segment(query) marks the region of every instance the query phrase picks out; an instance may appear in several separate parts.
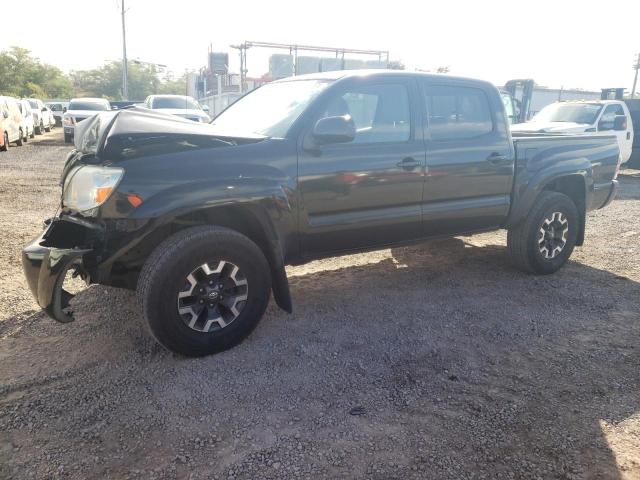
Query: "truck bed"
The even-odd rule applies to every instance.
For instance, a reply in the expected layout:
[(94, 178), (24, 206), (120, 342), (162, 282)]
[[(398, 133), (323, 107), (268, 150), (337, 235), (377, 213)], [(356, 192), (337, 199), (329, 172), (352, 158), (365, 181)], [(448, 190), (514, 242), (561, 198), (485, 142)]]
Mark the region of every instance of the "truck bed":
[(615, 135), (578, 135), (514, 132), (512, 135), (516, 157), (514, 186), (512, 203), (518, 205), (528, 203), (522, 202), (524, 195), (537, 195), (536, 188), (532, 189), (531, 185), (543, 185), (547, 182), (540, 176), (562, 175), (563, 171), (583, 177), (586, 197), (586, 211), (603, 207), (611, 197), (615, 184), (614, 180), (617, 175), (619, 156), (619, 149)]

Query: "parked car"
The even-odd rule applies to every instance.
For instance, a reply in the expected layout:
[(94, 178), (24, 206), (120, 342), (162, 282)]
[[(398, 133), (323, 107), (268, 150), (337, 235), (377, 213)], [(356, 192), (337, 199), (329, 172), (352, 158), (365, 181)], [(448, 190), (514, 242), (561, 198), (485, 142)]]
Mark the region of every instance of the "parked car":
[(32, 109), (34, 119), (35, 131), (36, 134), (43, 134), (45, 131), (48, 132), (55, 126), (55, 119), (50, 109), (46, 107), (43, 101), (39, 99), (29, 98), (28, 101)]
[(22, 127), (22, 119), (19, 107), (18, 106), (18, 102), (15, 98), (6, 96), (0, 96), (0, 120), (1, 128), (3, 131), (3, 138), (2, 147), (3, 151), (7, 150), (10, 143), (16, 143), (17, 146), (22, 146), (24, 138)]
[(67, 110), (63, 115), (63, 119), (64, 137), (65, 143), (71, 143), (73, 140), (75, 128), (77, 124), (101, 111), (111, 110), (109, 101), (101, 98), (74, 98), (69, 103)]
[(613, 134), (617, 137), (620, 153), (620, 164), (626, 163), (631, 156), (634, 135), (633, 124), (629, 110), (625, 102), (617, 100), (602, 100), (604, 101), (575, 102), (571, 101), (554, 103), (545, 107), (528, 122), (512, 125), (511, 129), (513, 132), (568, 133), (574, 134), (585, 133), (597, 135), (604, 133), (608, 135)]
[(23, 136), (24, 142), (28, 141), (28, 138), (34, 138), (35, 134), (35, 129), (33, 117), (33, 113), (30, 105), (28, 101), (23, 99), (17, 101), (18, 107), (20, 111), (21, 115), (21, 129)]
[(46, 102), (45, 104), (51, 111), (54, 117), (56, 126), (62, 126), (62, 121), (63, 115), (67, 110), (69, 102), (61, 102), (55, 101), (57, 102)]
[(208, 114), (208, 107), (202, 107), (193, 97), (178, 95), (150, 95), (145, 101), (145, 107), (161, 112), (182, 117), (197, 122), (208, 123), (212, 120)]
[(88, 282), (137, 289), (144, 316), (155, 338), (168, 349), (186, 355), (204, 355), (230, 348), (249, 334), (263, 315), (272, 291), (277, 305), (290, 313), (292, 306), (285, 266), (354, 251), (503, 228), (508, 230), (507, 244), (513, 264), (527, 272), (546, 275), (557, 271), (584, 240), (586, 211), (606, 206), (615, 197), (619, 149), (615, 136), (539, 136), (511, 138), (499, 90), (485, 81), (391, 70), (384, 72), (341, 71), (300, 76), (266, 84), (238, 100), (208, 125), (137, 108), (104, 112), (76, 126), (76, 150), (69, 154), (63, 170), (60, 214), (49, 221), (43, 233), (23, 250), (22, 260), (27, 281), (40, 306), (62, 323), (73, 319), (62, 283), (68, 269), (74, 270)]

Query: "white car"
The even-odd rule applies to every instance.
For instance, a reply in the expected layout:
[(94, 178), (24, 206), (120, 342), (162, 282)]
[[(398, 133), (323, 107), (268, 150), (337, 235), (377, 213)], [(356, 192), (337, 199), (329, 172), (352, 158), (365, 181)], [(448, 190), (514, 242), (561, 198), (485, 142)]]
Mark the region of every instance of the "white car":
[(25, 142), (30, 138), (34, 138), (35, 134), (35, 130), (34, 117), (30, 103), (26, 99), (17, 100), (17, 106), (20, 111), (21, 115), (21, 123), (20, 127), (23, 135), (23, 139)]
[(578, 101), (558, 102), (548, 105), (538, 112), (529, 122), (511, 125), (511, 132), (552, 133), (565, 133), (570, 134), (581, 133), (598, 135), (599, 134), (616, 134), (620, 150), (620, 164), (626, 163), (631, 157), (634, 134), (632, 120), (627, 106), (623, 101), (615, 100), (604, 100), (600, 101)]
[(191, 97), (178, 95), (150, 95), (145, 101), (145, 107), (165, 113), (182, 117), (197, 122), (208, 123), (212, 120), (208, 114), (208, 107), (201, 107), (199, 103)]
[(110, 110), (111, 106), (108, 100), (101, 98), (75, 98), (70, 101), (66, 111), (63, 115), (62, 121), (63, 125), (65, 143), (72, 143), (76, 124), (94, 115), (100, 111)]
[(26, 99), (29, 103), (32, 109), (35, 131), (36, 134), (43, 134), (45, 131), (48, 132), (55, 126), (55, 119), (50, 109), (45, 105), (43, 101), (39, 99), (30, 98)]
[(23, 145), (24, 136), (21, 130), (21, 114), (18, 105), (18, 100), (12, 97), (4, 96), (0, 96), (0, 134), (2, 137), (2, 143), (0, 147), (0, 151), (6, 151), (10, 143), (15, 143), (18, 147)]

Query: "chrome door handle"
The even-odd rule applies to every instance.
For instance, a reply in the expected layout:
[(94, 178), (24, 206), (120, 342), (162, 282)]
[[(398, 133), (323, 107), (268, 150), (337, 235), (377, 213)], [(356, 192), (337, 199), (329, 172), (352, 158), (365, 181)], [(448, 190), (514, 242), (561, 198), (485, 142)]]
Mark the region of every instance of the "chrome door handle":
[(397, 163), (397, 166), (405, 170), (412, 170), (420, 166), (420, 163), (413, 158), (412, 157), (408, 157), (406, 158), (405, 158), (401, 161)]

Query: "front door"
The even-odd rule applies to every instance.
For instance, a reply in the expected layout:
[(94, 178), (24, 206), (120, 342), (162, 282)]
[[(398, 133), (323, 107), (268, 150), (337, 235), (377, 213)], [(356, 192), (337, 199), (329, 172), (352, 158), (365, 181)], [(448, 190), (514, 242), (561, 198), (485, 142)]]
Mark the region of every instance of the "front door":
[(411, 79), (399, 78), (369, 80), (365, 78), (355, 80), (334, 90), (325, 100), (320, 113), (310, 124), (326, 116), (350, 115), (355, 124), (357, 133), (354, 141), (301, 149), (299, 157), (299, 190), (301, 197), (300, 233), (302, 251), (311, 256), (326, 253), (388, 244), (419, 237), (421, 233), (421, 207), (425, 162), (424, 142), (418, 132), (419, 115), (411, 100), (417, 92)]
[(514, 170), (514, 155), (508, 135), (502, 101), (496, 91), (463, 84), (438, 85), (434, 80), (426, 80), (422, 83), (426, 118), (425, 140), (427, 155), (427, 170), (424, 190), (423, 227), (426, 236), (455, 234), (499, 227), (504, 221), (508, 213)]

